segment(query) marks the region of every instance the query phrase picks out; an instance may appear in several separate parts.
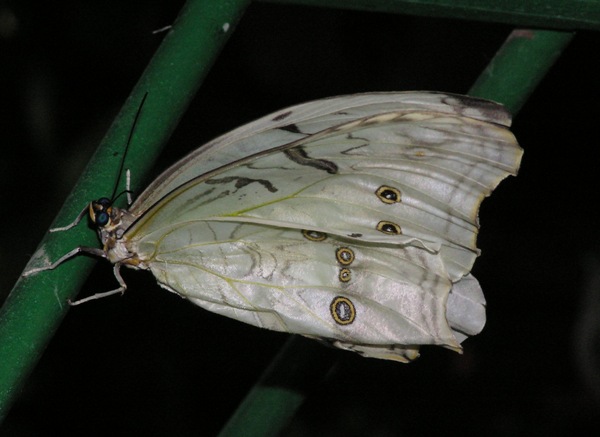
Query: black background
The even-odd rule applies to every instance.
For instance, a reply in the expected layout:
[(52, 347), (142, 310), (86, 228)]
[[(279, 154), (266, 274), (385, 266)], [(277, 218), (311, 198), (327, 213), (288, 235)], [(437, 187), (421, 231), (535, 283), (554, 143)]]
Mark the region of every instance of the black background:
[[(338, 363), (316, 386), (284, 435), (382, 436), (448, 434), (474, 435), (581, 435), (584, 429), (600, 426), (598, 348), (600, 285), (593, 280), (600, 273), (598, 195), (598, 111), (600, 67), (596, 61), (600, 39), (596, 33), (580, 32), (514, 120), (514, 131), (526, 152), (519, 176), (505, 181), (482, 206), (479, 245), (483, 253), (473, 269), (488, 299), (488, 323), (483, 333), (466, 342), (464, 355), (433, 347), (423, 349), (421, 358), (409, 365), (366, 359), (344, 351), (331, 351)], [(111, 435), (214, 435), (289, 336), (261, 330), (208, 313), (159, 288), (149, 273), (123, 272), (130, 289), (122, 298), (109, 298), (71, 309), (0, 430), (6, 436)], [(8, 293), (100, 139), (164, 35), (151, 32), (173, 22), (181, 3), (156, 0), (144, 3), (105, 1), (26, 2), (0, 3), (0, 105), (2, 153), (0, 175), (3, 224), (0, 228), (1, 299)], [(281, 107), (326, 96), (367, 91), (426, 89), (465, 93), (511, 31), (511, 26), (408, 16), (256, 4), (247, 11), (157, 165), (157, 173), (184, 154), (217, 135)], [(85, 294), (115, 288), (110, 265), (99, 263), (83, 290)]]

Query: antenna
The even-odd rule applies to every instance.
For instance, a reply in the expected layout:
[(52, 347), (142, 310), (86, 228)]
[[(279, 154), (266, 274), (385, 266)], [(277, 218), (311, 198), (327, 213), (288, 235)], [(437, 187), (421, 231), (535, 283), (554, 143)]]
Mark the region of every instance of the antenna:
[[(129, 133), (124, 153), (121, 162), (118, 174), (115, 184), (113, 192), (111, 198), (111, 203), (115, 201), (116, 194), (121, 176), (122, 176), (125, 163), (125, 159), (128, 152), (129, 148), (136, 125), (141, 113), (142, 108), (145, 102), (149, 92), (145, 92), (143, 97), (138, 108), (132, 125)], [(129, 192), (129, 185), (125, 191), (125, 192)], [(119, 196), (122, 194), (124, 193), (120, 193)]]

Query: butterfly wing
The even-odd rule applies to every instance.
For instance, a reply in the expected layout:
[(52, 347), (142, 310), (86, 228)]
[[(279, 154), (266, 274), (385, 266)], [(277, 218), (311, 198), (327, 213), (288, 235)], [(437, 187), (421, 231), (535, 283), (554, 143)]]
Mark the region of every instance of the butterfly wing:
[[(269, 226), (223, 222), (195, 221), (170, 230), (169, 236), (157, 244), (144, 242), (158, 251), (150, 264), (151, 271), (162, 286), (188, 299), (207, 310), (264, 328), (331, 340), (338, 346), (344, 345), (348, 348), (369, 344), (374, 351), (403, 356), (404, 348), (396, 350), (394, 354), (387, 351), (397, 345), (440, 344), (459, 349), (459, 344), (446, 319), (446, 303), (452, 284), (447, 275), (441, 257), (411, 246), (393, 247), (361, 243), (329, 235), (310, 239), (301, 230), (274, 228)], [(339, 262), (340, 250), (351, 251), (354, 260)]]
[(464, 116), (509, 127), (511, 122), (510, 114), (501, 106), (486, 100), (458, 95), (429, 92), (387, 92), (358, 94), (333, 97), (289, 107), (263, 117), (227, 133), (209, 142), (186, 156), (166, 170), (149, 185), (136, 199), (130, 210), (139, 215), (152, 205), (158, 202), (163, 196), (192, 179), (251, 155), (291, 143), (327, 129), (344, 123), (401, 108), (405, 111), (430, 111)]
[[(229, 150), (227, 137), (214, 144), (215, 152), (195, 152), (181, 162), (203, 162), (175, 167), (163, 177), (162, 198), (146, 210), (124, 236), (129, 249), (152, 271), (162, 286), (210, 310), (261, 327), (326, 339), (341, 347), (370, 356), (403, 360), (414, 358), (419, 344), (440, 344), (458, 350), (460, 340), (479, 331), (485, 322), (484, 299), (478, 284), (468, 273), (476, 257), (477, 212), (480, 203), (506, 175), (516, 173), (522, 151), (507, 128), (480, 119), (507, 120), (501, 107), (475, 100), (472, 106), (453, 96), (453, 105), (442, 103), (438, 94), (411, 95), (416, 104), (389, 102), (390, 94), (361, 95), (359, 101), (369, 100), (367, 115), (342, 98), (333, 102), (347, 106), (325, 114), (323, 101), (297, 107), (311, 116), (299, 115), (294, 128), (257, 129), (257, 123), (234, 131), (251, 150), (262, 147), (256, 154), (241, 158)], [(284, 131), (300, 135), (285, 144)], [(470, 118), (467, 113), (500, 115)], [(261, 119), (280, 121), (281, 113)], [(438, 106), (426, 100), (433, 95)], [(294, 121), (295, 111), (285, 116)]]

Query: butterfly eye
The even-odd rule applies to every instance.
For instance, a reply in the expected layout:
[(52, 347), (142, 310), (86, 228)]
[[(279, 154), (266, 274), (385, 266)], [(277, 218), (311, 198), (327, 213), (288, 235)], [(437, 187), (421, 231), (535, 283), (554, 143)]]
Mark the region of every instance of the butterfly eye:
[(388, 234), (392, 234), (398, 235), (402, 234), (402, 232), (400, 226), (392, 222), (386, 221), (380, 221), (377, 225), (376, 229), (381, 232)]
[(104, 211), (100, 211), (95, 214), (93, 218), (94, 223), (98, 226), (101, 227), (105, 226), (109, 221), (109, 215), (108, 213)]
[(92, 220), (95, 225), (99, 227), (103, 227), (107, 225), (110, 220), (111, 200), (107, 198), (101, 198), (90, 204), (90, 209), (89, 213)]
[(390, 204), (397, 203), (401, 201), (401, 193), (398, 189), (388, 186), (383, 185), (379, 187), (376, 191), (377, 196), (383, 203)]

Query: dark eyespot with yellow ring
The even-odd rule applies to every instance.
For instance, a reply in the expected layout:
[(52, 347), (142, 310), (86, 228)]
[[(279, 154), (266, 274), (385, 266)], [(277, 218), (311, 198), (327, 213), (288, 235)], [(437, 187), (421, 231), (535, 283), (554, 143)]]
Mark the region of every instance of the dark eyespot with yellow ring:
[(302, 230), (302, 235), (307, 239), (311, 241), (323, 241), (327, 238), (327, 234), (318, 231), (310, 230)]
[(383, 185), (378, 188), (375, 192), (377, 196), (383, 203), (390, 204), (397, 203), (401, 202), (401, 191), (393, 187)]
[(402, 231), (400, 226), (395, 223), (387, 221), (380, 221), (377, 225), (376, 229), (381, 232), (387, 234), (394, 235), (398, 235), (402, 234)]
[(344, 282), (345, 283), (350, 281), (351, 279), (351, 271), (347, 268), (342, 268), (339, 273), (339, 278), (340, 282)]
[(342, 265), (347, 266), (351, 264), (354, 261), (355, 257), (354, 252), (350, 249), (346, 247), (341, 247), (343, 248), (338, 248), (336, 251), (336, 257), (338, 262)]
[(355, 320), (356, 316), (356, 310), (354, 305), (352, 301), (345, 297), (340, 296), (336, 296), (331, 303), (330, 306), (331, 315), (336, 323), (342, 325), (346, 325), (351, 324)]

